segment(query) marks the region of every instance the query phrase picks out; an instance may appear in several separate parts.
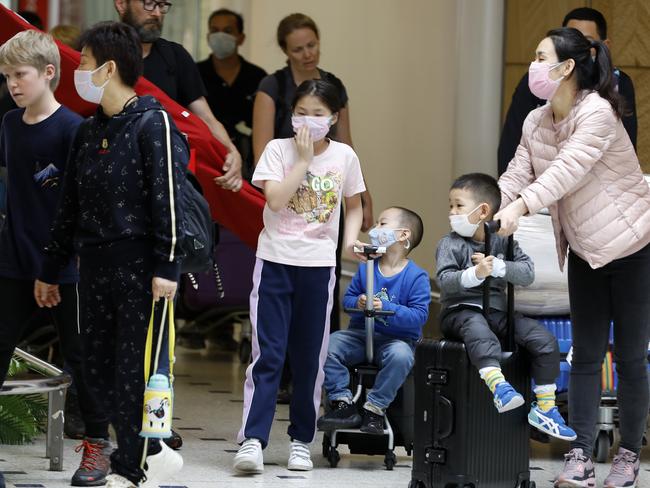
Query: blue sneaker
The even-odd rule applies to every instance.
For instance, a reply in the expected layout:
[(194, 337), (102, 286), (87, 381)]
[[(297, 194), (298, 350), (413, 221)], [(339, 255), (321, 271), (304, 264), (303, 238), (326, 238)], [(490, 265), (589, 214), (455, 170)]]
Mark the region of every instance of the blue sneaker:
[(559, 439), (570, 441), (576, 440), (577, 436), (574, 430), (567, 426), (557, 407), (554, 407), (546, 412), (541, 410), (536, 403), (533, 403), (530, 411), (528, 415), (528, 420), (529, 424), (542, 432)]
[(516, 391), (507, 381), (497, 384), (494, 395), (494, 403), (499, 413), (503, 413), (512, 410), (521, 406), (525, 403), (523, 396)]

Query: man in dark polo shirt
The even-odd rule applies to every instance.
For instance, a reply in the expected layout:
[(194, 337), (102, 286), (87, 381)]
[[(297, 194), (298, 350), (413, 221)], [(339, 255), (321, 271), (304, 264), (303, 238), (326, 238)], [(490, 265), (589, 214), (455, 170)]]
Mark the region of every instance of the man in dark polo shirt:
[[(521, 138), (523, 124), (529, 112), (545, 104), (546, 100), (539, 99), (531, 93), (528, 84), (528, 71), (524, 76), (516, 88), (504, 124), (498, 149), (498, 175), (503, 174), (514, 155)], [(602, 13), (597, 10), (586, 7), (581, 7), (573, 10), (566, 15), (562, 23), (562, 27), (576, 28), (589, 40), (602, 41), (610, 49), (610, 41), (607, 34), (607, 23)], [(621, 119), (635, 149), (637, 140), (637, 119), (635, 103), (635, 93), (632, 81), (628, 75), (615, 67), (613, 74), (617, 90), (624, 100), (627, 113)]]
[(253, 163), (252, 146), (251, 142), (253, 103), (259, 83), (267, 75), (263, 69), (249, 62), (239, 55), (238, 48), (245, 40), (243, 17), (234, 11), (222, 8), (213, 12), (208, 19), (209, 34), (207, 38), (212, 54), (204, 61), (197, 63), (200, 74), (208, 92), (207, 101), (213, 113), (219, 114), (220, 119), (240, 152), (244, 163), (243, 174), (248, 180), (252, 175)]
[(144, 77), (161, 89), (171, 98), (202, 119), (206, 124), (215, 138), (225, 145), (229, 152), (223, 166), (225, 173), (222, 177), (216, 178), (215, 182), (225, 188), (234, 191), (240, 191), (242, 184), (241, 169), (242, 161), (238, 150), (230, 138), (225, 128), (214, 116), (205, 98), (207, 94), (196, 65), (190, 54), (181, 45), (161, 38), (164, 18), (171, 8), (173, 3), (167, 1), (145, 0), (113, 0), (121, 21), (135, 28), (141, 40), (144, 60)]

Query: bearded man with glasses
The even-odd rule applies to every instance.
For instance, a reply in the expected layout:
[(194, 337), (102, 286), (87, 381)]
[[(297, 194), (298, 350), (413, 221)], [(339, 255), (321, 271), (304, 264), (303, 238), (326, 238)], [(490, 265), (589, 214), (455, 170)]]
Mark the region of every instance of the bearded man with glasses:
[(166, 93), (172, 99), (202, 119), (206, 124), (215, 138), (229, 150), (223, 166), (224, 175), (215, 179), (215, 183), (228, 190), (239, 191), (242, 186), (242, 177), (241, 173), (242, 159), (239, 152), (225, 129), (212, 112), (206, 100), (207, 93), (196, 64), (189, 53), (182, 45), (161, 38), (165, 16), (171, 9), (172, 3), (167, 1), (145, 0), (114, 0), (114, 4), (121, 21), (132, 26), (138, 32), (142, 45), (144, 68), (144, 77)]

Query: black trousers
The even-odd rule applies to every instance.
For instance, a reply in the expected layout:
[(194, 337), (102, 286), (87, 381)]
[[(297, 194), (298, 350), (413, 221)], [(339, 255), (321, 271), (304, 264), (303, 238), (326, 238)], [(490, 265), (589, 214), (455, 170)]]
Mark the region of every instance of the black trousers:
[[(500, 359), (502, 350), (499, 337), (505, 337), (507, 322), (507, 313), (491, 309), (489, 323), (479, 309), (461, 308), (447, 311), (442, 317), (441, 330), (446, 338), (463, 341), (472, 364), (479, 369), (486, 367), (500, 367)], [(537, 385), (553, 384), (559, 375), (560, 356), (556, 338), (536, 320), (516, 315), (514, 323), (515, 333), (515, 343), (527, 351), (531, 358), (531, 374)]]
[(573, 253), (569, 254), (568, 279), (572, 325), (573, 355), (569, 389), (569, 420), (578, 437), (571, 445), (575, 448), (582, 448), (586, 454), (592, 454), (601, 392), (601, 368), (608, 345), (610, 322), (614, 323), (614, 359), (618, 376), (617, 396), (620, 422), (621, 447), (638, 453), (641, 448), (649, 405), (647, 349), (650, 336), (650, 245), (634, 254), (614, 261), (601, 268), (592, 269), (588, 263)]
[[(63, 356), (72, 373), (73, 379), (76, 386), (82, 416), (86, 429), (86, 436), (94, 438), (108, 438), (108, 418), (96, 397), (89, 388), (87, 369), (84, 360), (84, 354), (78, 321), (78, 304), (76, 284), (60, 285), (61, 304), (49, 310), (58, 332)], [(38, 309), (34, 296), (34, 280), (20, 280), (1, 277), (0, 282), (0, 360), (0, 381), (4, 382), (14, 349), (20, 340), (31, 317)]]
[[(102, 399), (104, 408), (110, 413), (111, 422), (116, 432), (118, 446), (111, 456), (111, 470), (137, 484), (143, 475), (140, 465), (143, 447), (143, 438), (139, 436), (142, 424), (144, 385), (144, 350), (152, 303), (152, 283), (154, 262), (151, 257), (143, 258), (125, 259), (122, 263), (105, 264), (101, 262), (82, 258), (80, 266), (80, 297), (82, 329), (85, 345), (90, 382), (96, 395)], [(154, 323), (158, 326), (160, 318), (156, 316)], [(156, 310), (161, 311), (163, 306), (158, 306)]]

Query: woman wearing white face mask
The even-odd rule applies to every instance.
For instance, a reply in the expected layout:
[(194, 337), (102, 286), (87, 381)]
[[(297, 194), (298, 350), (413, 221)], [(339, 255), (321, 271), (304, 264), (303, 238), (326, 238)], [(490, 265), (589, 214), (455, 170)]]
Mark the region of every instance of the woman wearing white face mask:
[[(552, 215), (560, 266), (564, 265), (568, 250), (568, 273), (573, 343), (573, 358), (569, 396), (569, 413), (571, 424), (578, 436), (566, 458), (564, 469), (556, 481), (555, 487), (595, 486), (594, 468), (591, 460), (600, 394), (600, 371), (609, 336), (610, 320), (614, 325), (614, 353), (617, 364), (621, 444), (604, 487), (635, 486), (639, 468), (639, 453), (648, 412), (647, 347), (650, 330), (650, 190), (642, 175), (634, 149), (621, 121), (625, 109), (613, 84), (611, 60), (606, 46), (600, 42), (590, 42), (576, 29), (564, 28), (551, 31), (539, 45), (529, 72), (530, 88), (534, 95), (550, 100), (548, 104), (531, 112), (524, 125), (522, 138), (514, 158), (499, 181), (503, 199), (502, 209), (496, 216), (505, 234), (513, 233), (521, 216), (548, 207)], [(592, 61), (592, 48), (597, 56)]]
[[(81, 39), (81, 61), (74, 77), (79, 97), (100, 105), (95, 114), (81, 124), (71, 149), (66, 174), (44, 266), (46, 276), (72, 258), (77, 250), (80, 258), (80, 328), (87, 358), (89, 384), (104, 401), (117, 435), (118, 448), (111, 456), (111, 474), (107, 478), (107, 488), (130, 488), (138, 485), (146, 474), (148, 487), (156, 480), (167, 478), (182, 467), (182, 458), (163, 443), (151, 441), (145, 472), (141, 468), (143, 438), (138, 435), (142, 420), (144, 385), (144, 348), (152, 300), (173, 299), (180, 269), (179, 243), (183, 235), (183, 210), (180, 205), (179, 190), (187, 164), (189, 151), (186, 141), (162, 107), (152, 96), (136, 96), (134, 87), (142, 71), (141, 44), (134, 29), (123, 23), (106, 22), (93, 26)], [(55, 285), (43, 285), (35, 290), (37, 301), (48, 307), (48, 289)]]

